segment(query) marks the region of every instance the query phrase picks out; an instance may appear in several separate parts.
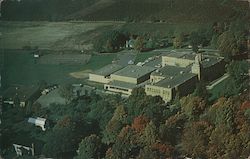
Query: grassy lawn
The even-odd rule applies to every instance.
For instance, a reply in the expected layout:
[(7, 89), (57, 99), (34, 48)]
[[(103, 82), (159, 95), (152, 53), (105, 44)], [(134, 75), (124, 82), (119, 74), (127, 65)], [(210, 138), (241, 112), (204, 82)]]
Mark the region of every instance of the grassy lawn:
[(112, 63), (112, 60), (116, 58), (117, 55), (115, 54), (101, 54), (99, 55), (92, 55), (91, 59), (90, 60), (87, 64), (82, 67), (82, 69), (85, 69), (96, 70), (108, 64)]
[(211, 97), (208, 99), (211, 101), (216, 99), (223, 94), (225, 84), (229, 81), (230, 78), (227, 78), (215, 86), (214, 87), (214, 88), (209, 91), (211, 93)]
[[(40, 48), (49, 49), (56, 46), (57, 49), (63, 49), (70, 44), (72, 50), (80, 47), (78, 43), (77, 44), (77, 39), (72, 38), (68, 39), (69, 37), (73, 37), (78, 35), (84, 33), (94, 30), (100, 27), (113, 25), (113, 23), (91, 23), (83, 22), (79, 23), (61, 22), (0, 22), (0, 30), (1, 34), (0, 41), (0, 48), (15, 49), (19, 49), (25, 46), (30, 46), (34, 47), (37, 46)], [(91, 37), (86, 37), (87, 40)]]
[(38, 64), (35, 60), (30, 52), (26, 51), (19, 50), (17, 51), (5, 51), (5, 80), (7, 84), (17, 84), (28, 85), (37, 84), (39, 81), (44, 80), (48, 83), (58, 83), (56, 84), (74, 83), (74, 82), (78, 83), (82, 82), (82, 79), (78, 79), (71, 76), (70, 77), (70, 73), (85, 70), (87, 69), (94, 70), (98, 69), (107, 64), (111, 63), (116, 54), (93, 55), (88, 63), (84, 65), (76, 64), (70, 64), (72, 65), (66, 64), (55, 65), (49, 64)]

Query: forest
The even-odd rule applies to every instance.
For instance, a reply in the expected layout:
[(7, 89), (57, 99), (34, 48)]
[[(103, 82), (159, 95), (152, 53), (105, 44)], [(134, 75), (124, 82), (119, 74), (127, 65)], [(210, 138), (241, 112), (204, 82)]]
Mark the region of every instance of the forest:
[[(202, 83), (198, 84), (196, 89), (193, 94), (181, 98), (177, 96), (173, 102), (167, 104), (159, 97), (147, 96), (143, 88), (134, 89), (130, 98), (123, 98), (119, 95), (98, 95), (93, 92), (91, 94), (82, 96), (72, 101), (65, 105), (51, 105), (48, 107), (42, 107), (37, 104), (30, 104), (25, 107), (7, 107), (3, 113), (2, 136), (1, 146), (5, 149), (2, 152), (3, 156), (13, 157), (14, 153), (11, 143), (17, 142), (28, 145), (34, 142), (36, 150), (36, 157), (42, 154), (47, 157), (62, 158), (73, 158), (77, 159), (88, 158), (124, 159), (131, 158), (139, 159), (191, 157), (196, 158), (220, 158), (227, 159), (248, 157), (250, 150), (250, 126), (249, 122), (250, 118), (250, 110), (249, 91), (248, 84), (249, 80), (247, 74), (249, 63), (241, 61), (236, 61), (227, 66), (227, 70), (230, 75), (230, 80), (225, 86), (225, 93), (219, 94), (216, 100), (209, 100), (210, 95)], [(23, 120), (33, 116), (37, 116), (45, 118), (49, 121), (45, 132), (38, 127), (35, 127)], [(19, 158), (32, 158), (30, 155), (26, 156)]]

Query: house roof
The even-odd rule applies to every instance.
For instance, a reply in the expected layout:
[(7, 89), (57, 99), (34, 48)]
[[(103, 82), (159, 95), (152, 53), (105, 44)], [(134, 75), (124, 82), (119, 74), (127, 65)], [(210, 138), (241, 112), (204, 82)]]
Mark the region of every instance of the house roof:
[(94, 74), (102, 75), (103, 76), (107, 76), (123, 68), (123, 66), (116, 64), (111, 64), (107, 65), (103, 67), (102, 68), (95, 71)]
[(29, 118), (28, 121), (30, 123), (37, 124), (35, 125), (40, 125), (44, 126), (45, 124), (46, 120), (47, 119), (38, 117), (36, 118)]
[(124, 68), (114, 73), (114, 75), (124, 76), (126, 77), (139, 78), (149, 73), (153, 72), (156, 68), (147, 66), (141, 66), (133, 65), (129, 65)]

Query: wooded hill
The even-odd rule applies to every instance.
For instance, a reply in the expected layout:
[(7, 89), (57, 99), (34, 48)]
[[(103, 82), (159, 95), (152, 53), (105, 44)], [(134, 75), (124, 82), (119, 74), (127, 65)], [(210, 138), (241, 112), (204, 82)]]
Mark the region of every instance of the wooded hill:
[(139, 21), (147, 21), (184, 22), (208, 22), (227, 20), (239, 15), (240, 14), (246, 14), (249, 10), (247, 2), (241, 2), (233, 0), (211, 0), (207, 1), (203, 0), (131, 0), (95, 0), (91, 1), (85, 0), (76, 0), (72, 1), (64, 0), (24, 0), (20, 1), (4, 1), (2, 4), (2, 20), (48, 20), (53, 21), (76, 20), (89, 20), (93, 21), (100, 20)]

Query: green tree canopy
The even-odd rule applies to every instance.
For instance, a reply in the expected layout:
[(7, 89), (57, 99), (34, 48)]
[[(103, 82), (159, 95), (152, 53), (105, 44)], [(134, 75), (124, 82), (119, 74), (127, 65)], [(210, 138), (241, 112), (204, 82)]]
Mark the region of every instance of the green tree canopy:
[(93, 134), (89, 136), (84, 138), (79, 145), (78, 151), (78, 155), (73, 159), (82, 159), (89, 158), (87, 159), (94, 158), (100, 158), (101, 146), (101, 139), (97, 136)]

